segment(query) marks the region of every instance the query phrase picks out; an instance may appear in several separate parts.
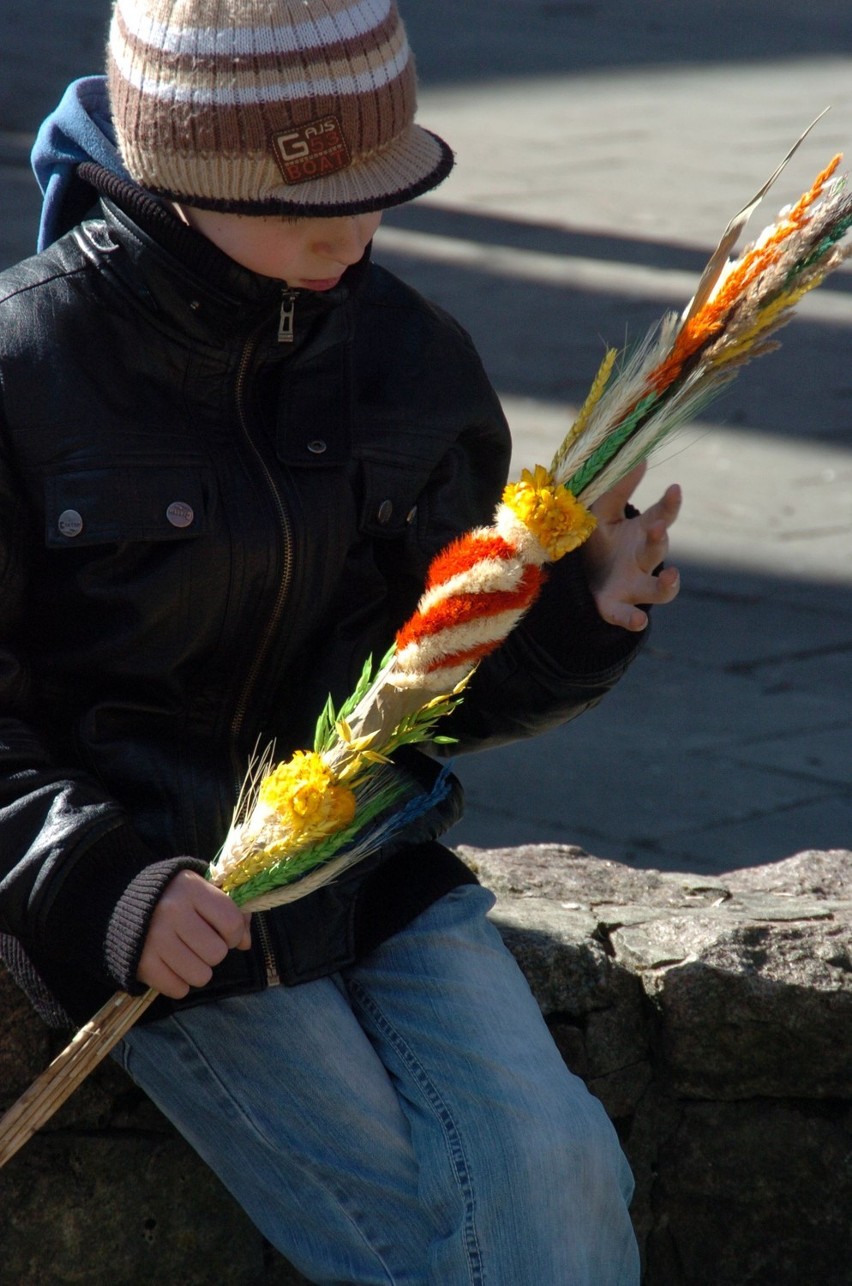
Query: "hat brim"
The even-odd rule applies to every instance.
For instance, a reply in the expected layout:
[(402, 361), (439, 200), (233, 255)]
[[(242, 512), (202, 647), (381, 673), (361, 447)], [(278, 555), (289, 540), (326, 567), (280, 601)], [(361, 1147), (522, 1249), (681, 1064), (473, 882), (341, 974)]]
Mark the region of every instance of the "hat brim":
[[(178, 189), (184, 185), (147, 187), (155, 195), (201, 209), (256, 215), (287, 215), (291, 217), (340, 217), (391, 208), (412, 200), (440, 184), (454, 167), (454, 154), (440, 137), (413, 123), (386, 147), (331, 174), (291, 184), (284, 182), (280, 171), (272, 156), (234, 158), (231, 166), (220, 161), (217, 171), (219, 191), (215, 196)], [(244, 168), (252, 166), (251, 189), (260, 195), (250, 198), (241, 195), (246, 189)], [(222, 192), (222, 180), (229, 168), (233, 171), (233, 190)], [(161, 160), (161, 178), (165, 168)]]

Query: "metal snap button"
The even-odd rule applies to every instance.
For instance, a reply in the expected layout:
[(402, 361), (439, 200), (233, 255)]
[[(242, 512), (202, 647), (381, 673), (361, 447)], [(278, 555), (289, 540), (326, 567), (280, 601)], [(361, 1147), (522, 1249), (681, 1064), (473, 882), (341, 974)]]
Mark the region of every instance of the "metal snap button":
[(61, 535), (68, 538), (72, 538), (80, 534), (83, 529), (83, 520), (81, 515), (77, 510), (71, 509), (67, 509), (61, 513), (58, 519), (58, 529)]
[(180, 501), (170, 503), (166, 511), (166, 516), (169, 523), (176, 528), (185, 528), (191, 525), (194, 520), (194, 510), (188, 503)]
[(386, 499), (380, 503), (377, 513), (377, 518), (379, 523), (383, 525), (387, 524), (390, 520), (393, 512), (393, 505), (391, 499)]
[(327, 450), (327, 443), (321, 439), (315, 439), (308, 442), (307, 446), (310, 453), (317, 454), (317, 455), (322, 454)]

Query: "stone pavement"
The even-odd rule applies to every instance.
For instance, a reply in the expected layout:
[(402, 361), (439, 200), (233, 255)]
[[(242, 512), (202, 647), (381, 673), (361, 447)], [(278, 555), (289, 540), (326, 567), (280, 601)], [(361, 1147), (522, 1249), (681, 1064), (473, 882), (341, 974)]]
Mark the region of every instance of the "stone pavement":
[[(685, 304), (709, 252), (728, 220), (763, 182), (810, 119), (832, 106), (754, 218), (753, 231), (802, 190), (836, 150), (852, 151), (852, 12), (846, 0), (803, 6), (796, 0), (659, 0), (645, 6), (609, 0), (402, 0), (422, 82), (420, 119), (452, 142), (460, 163), (443, 188), (411, 207), (389, 214), (377, 238), (377, 256), (456, 314), (473, 334), (514, 426), (517, 464), (546, 463), (597, 367), (605, 344), (638, 338), (665, 309)], [(559, 840), (641, 867), (717, 872), (778, 860), (806, 848), (848, 848), (852, 842), (852, 375), (852, 277), (841, 273), (804, 302), (778, 353), (762, 359), (669, 448), (641, 487), (640, 502), (650, 502), (671, 479), (683, 482), (686, 498), (671, 554), (684, 576), (678, 604), (659, 612), (646, 650), (622, 684), (596, 712), (532, 743), (458, 760), (470, 806), (453, 839), (478, 846)], [(0, 263), (29, 253), (38, 203), (25, 161), (33, 129), (72, 75), (99, 69), (108, 0), (44, 0), (34, 31), (29, 0), (3, 0), (0, 33)]]

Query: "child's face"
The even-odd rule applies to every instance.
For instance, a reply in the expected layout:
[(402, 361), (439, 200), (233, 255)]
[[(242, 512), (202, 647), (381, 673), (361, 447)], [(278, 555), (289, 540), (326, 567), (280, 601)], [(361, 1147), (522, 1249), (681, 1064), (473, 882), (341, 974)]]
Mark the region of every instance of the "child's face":
[(249, 216), (221, 213), (182, 206), (178, 209), (188, 223), (239, 264), (259, 274), (284, 281), (291, 288), (324, 291), (334, 287), (346, 269), (360, 260), (381, 221), (381, 212), (334, 218), (310, 218), (291, 220), (278, 216)]

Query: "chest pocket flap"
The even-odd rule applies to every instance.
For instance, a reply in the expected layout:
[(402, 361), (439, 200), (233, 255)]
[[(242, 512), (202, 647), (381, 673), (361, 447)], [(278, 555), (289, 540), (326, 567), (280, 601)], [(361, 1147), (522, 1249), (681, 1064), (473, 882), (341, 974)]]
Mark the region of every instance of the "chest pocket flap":
[(203, 467), (142, 465), (134, 461), (122, 467), (79, 469), (45, 479), (45, 542), (49, 548), (68, 548), (94, 544), (179, 540), (203, 535), (209, 529), (212, 480), (209, 470)]
[(360, 463), (361, 482), (362, 486), (360, 524), (361, 530), (371, 536), (391, 538), (397, 537), (413, 524), (417, 516), (418, 499), (429, 477), (417, 468), (417, 462), (407, 458), (394, 460), (369, 453), (362, 453)]

